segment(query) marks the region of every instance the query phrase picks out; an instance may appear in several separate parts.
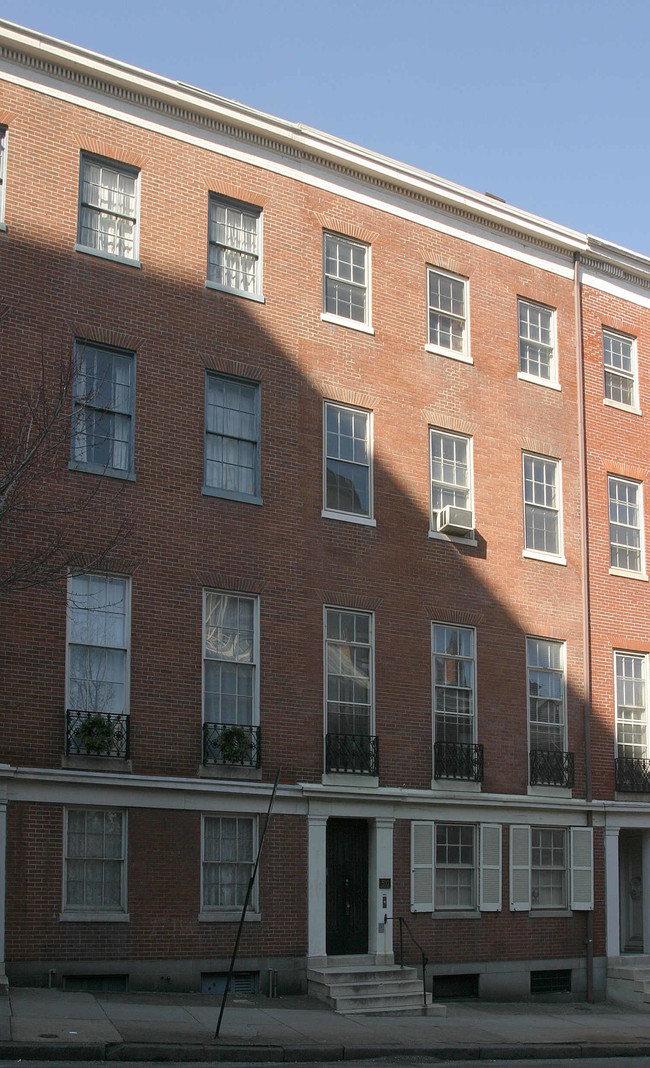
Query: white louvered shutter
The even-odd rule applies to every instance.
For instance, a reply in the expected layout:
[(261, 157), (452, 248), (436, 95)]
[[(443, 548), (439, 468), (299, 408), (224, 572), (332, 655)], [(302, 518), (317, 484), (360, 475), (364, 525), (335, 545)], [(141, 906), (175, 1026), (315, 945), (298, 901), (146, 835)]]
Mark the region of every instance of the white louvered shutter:
[(413, 821), (411, 825), (411, 852), (412, 866), (411, 889), (411, 911), (432, 912), (434, 899), (434, 823)]
[(529, 911), (531, 907), (531, 831), (528, 825), (511, 825), (510, 830), (510, 911)]
[(480, 833), (480, 892), (479, 907), (481, 911), (500, 911), (502, 906), (501, 896), (502, 828), (500, 824), (481, 824), (479, 829)]
[(593, 832), (591, 827), (570, 827), (571, 847), (571, 910), (593, 910)]

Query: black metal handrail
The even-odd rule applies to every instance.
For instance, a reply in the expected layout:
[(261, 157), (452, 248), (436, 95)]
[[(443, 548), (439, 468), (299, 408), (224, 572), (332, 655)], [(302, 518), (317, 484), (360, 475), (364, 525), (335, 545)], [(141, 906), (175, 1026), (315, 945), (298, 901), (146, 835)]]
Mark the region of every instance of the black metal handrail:
[(530, 780), (530, 785), (551, 785), (561, 787), (572, 788), (574, 784), (574, 754), (570, 752), (536, 749), (529, 752)]
[(429, 960), (423, 948), (415, 937), (406, 919), (402, 917), (388, 917), (384, 915), (384, 923), (398, 921), (399, 925), (399, 959), (398, 961), (400, 968), (404, 968), (404, 950), (403, 929), (405, 928), (413, 943), (419, 951), (421, 955), (422, 971), (423, 997), (423, 1004), (425, 1008), (427, 1004), (426, 987), (426, 970)]
[(203, 764), (225, 764), (256, 768), (261, 766), (261, 743), (259, 726), (233, 724), (213, 723), (203, 723)]
[(641, 792), (650, 792), (650, 759), (631, 757), (619, 757), (615, 759), (616, 779), (616, 789), (620, 791)]
[(348, 734), (326, 733), (326, 772), (356, 773), (365, 774), (378, 776), (378, 740), (377, 736), (357, 734)]
[(67, 709), (66, 715), (65, 749), (66, 755), (77, 755), (128, 759), (130, 746), (130, 717), (125, 714), (118, 714), (84, 710), (75, 710)]
[(434, 742), (434, 779), (446, 778), (482, 782), (484, 775), (484, 753), (483, 744), (440, 742)]

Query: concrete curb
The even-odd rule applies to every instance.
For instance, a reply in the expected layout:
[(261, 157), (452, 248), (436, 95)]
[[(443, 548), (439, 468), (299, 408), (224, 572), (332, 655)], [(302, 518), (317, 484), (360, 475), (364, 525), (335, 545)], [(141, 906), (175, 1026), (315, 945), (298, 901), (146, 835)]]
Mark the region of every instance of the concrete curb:
[(469, 1060), (560, 1059), (596, 1057), (650, 1057), (650, 1042), (538, 1043), (516, 1043), (475, 1046), (366, 1046), (317, 1045), (288, 1047), (178, 1043), (85, 1043), (73, 1044), (5, 1042), (0, 1044), (0, 1058), (41, 1062), (74, 1061), (138, 1062), (153, 1061), (161, 1063), (178, 1062), (232, 1063), (253, 1062), (290, 1063), (324, 1061), (331, 1062), (390, 1058), (407, 1061), (415, 1056), (451, 1061)]

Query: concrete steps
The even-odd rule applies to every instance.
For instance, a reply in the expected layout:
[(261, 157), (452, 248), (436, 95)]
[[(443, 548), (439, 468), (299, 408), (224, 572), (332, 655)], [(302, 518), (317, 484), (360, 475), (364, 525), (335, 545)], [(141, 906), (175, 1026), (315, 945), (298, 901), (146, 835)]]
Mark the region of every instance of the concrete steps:
[(632, 1006), (641, 1011), (650, 1012), (650, 955), (627, 955), (608, 959), (607, 970), (607, 996), (612, 1000), (628, 1006)]
[(308, 992), (326, 1003), (337, 1013), (348, 1015), (427, 1015), (446, 1016), (446, 1006), (433, 1004), (431, 995), (427, 993), (427, 1005), (423, 1000), (422, 980), (418, 978), (416, 969), (393, 965), (353, 964), (347, 963), (348, 958), (341, 958), (323, 968), (309, 968), (307, 972)]

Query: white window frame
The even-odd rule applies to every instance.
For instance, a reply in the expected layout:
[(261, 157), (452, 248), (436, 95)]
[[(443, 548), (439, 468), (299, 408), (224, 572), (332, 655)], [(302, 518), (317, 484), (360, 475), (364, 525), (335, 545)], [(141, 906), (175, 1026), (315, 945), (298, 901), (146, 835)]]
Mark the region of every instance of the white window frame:
[(6, 198), (7, 162), (8, 142), (9, 135), (7, 126), (0, 125), (0, 231), (6, 231), (7, 228), (5, 222)]
[[(640, 414), (638, 391), (638, 374), (637, 341), (634, 336), (603, 326), (602, 333), (603, 361), (604, 387), (604, 404), (615, 408)], [(620, 367), (615, 367), (611, 361), (607, 362), (606, 339), (620, 345), (629, 344), (631, 370), (627, 371)], [(611, 379), (619, 379), (631, 384), (631, 392), (632, 398), (630, 403), (616, 399), (608, 394)]]
[[(375, 619), (374, 612), (351, 608), (333, 604), (326, 604), (323, 608), (323, 668), (324, 672), (323, 687), (323, 723), (324, 735), (337, 732), (329, 732), (328, 706), (329, 702), (328, 679), (329, 675), (328, 666), (328, 650), (330, 641), (336, 646), (347, 645), (369, 648), (369, 696), (370, 700), (369, 711), (369, 736), (374, 736), (375, 732)], [(369, 632), (369, 643), (355, 642), (345, 642), (328, 638), (328, 614), (331, 612), (360, 616), (368, 618)]]
[(253, 659), (252, 663), (253, 671), (252, 704), (251, 723), (246, 725), (259, 726), (260, 717), (260, 596), (240, 592), (220, 589), (204, 588), (202, 602), (202, 721), (223, 723), (228, 721), (206, 719), (206, 685), (205, 681), (207, 660), (213, 660), (224, 663), (230, 663), (234, 662), (217, 657), (207, 657), (206, 652), (207, 622), (207, 600), (211, 595), (235, 598), (253, 603)]
[[(461, 625), (439, 621), (433, 621), (431, 625), (432, 673), (432, 721), (434, 744), (436, 740), (445, 741), (437, 738), (436, 721), (438, 715), (445, 716), (445, 710), (437, 710), (436, 693), (436, 657), (440, 655), (451, 662), (460, 661), (470, 661), (472, 665), (472, 689), (471, 693), (472, 715), (465, 718), (471, 722), (472, 740), (468, 744), (476, 744), (477, 732), (477, 648), (477, 632), (475, 627)], [(457, 654), (437, 653), (435, 647), (435, 638), (436, 628), (442, 628), (467, 632), (471, 635), (472, 647), (471, 656), (467, 657)]]
[[(518, 346), (518, 379), (533, 383), (560, 391), (559, 378), (556, 321), (556, 310), (548, 305), (522, 297), (518, 297), (517, 306)], [(551, 344), (543, 343), (522, 335), (520, 325), (520, 310), (523, 306), (549, 313), (550, 319), (550, 326)], [(534, 374), (526, 370), (522, 370), (523, 350), (529, 344), (536, 345), (550, 353), (550, 362), (551, 374), (549, 378)]]
[[(531, 826), (531, 912), (546, 911), (565, 911), (568, 907), (569, 875), (570, 869), (569, 846), (567, 828), (563, 827)], [(562, 871), (562, 902), (556, 903), (538, 900), (540, 888), (534, 888), (535, 872), (557, 872)], [(536, 838), (543, 835), (561, 835), (563, 863), (561, 867), (557, 865), (544, 866), (535, 863), (535, 852), (544, 848), (548, 849), (549, 845), (543, 846)], [(557, 849), (554, 838), (550, 847), (553, 854)]]
[[(458, 542), (459, 544), (476, 545), (477, 541), (475, 535), (473, 453), (473, 437), (438, 427), (429, 426), (429, 537), (434, 539)], [(450, 440), (461, 440), (467, 442), (467, 467), (468, 471), (467, 508), (472, 512), (472, 532), (469, 536), (453, 535), (437, 530), (437, 518), (440, 511), (434, 510), (433, 501), (433, 490), (434, 486), (433, 469), (433, 444), (434, 434)], [(435, 480), (435, 486), (447, 487), (453, 489), (458, 488), (450, 484)]]
[[(523, 540), (524, 546), (522, 554), (525, 557), (565, 565), (566, 561), (563, 551), (562, 493), (562, 465), (559, 459), (527, 451), (523, 451), (522, 456), (522, 489), (523, 511)], [(556, 495), (556, 508), (526, 501), (526, 459), (537, 460), (554, 465), (556, 473), (555, 487)], [(527, 505), (557, 514), (557, 536), (558, 550), (556, 554), (528, 547), (526, 540), (526, 511)]]
[[(440, 820), (435, 822), (434, 835), (434, 913), (441, 914), (452, 912), (473, 912), (477, 910), (479, 884), (478, 869), (477, 828), (472, 824), (453, 822)], [(457, 828), (461, 830), (470, 829), (472, 833), (472, 860), (471, 864), (439, 864), (437, 855), (438, 847), (438, 834), (444, 829), (448, 830)], [(472, 874), (471, 891), (471, 901), (466, 904), (455, 903), (450, 905), (442, 905), (437, 903), (436, 898), (441, 870), (466, 871), (471, 870)], [(450, 848), (459, 848), (453, 844)]]
[[(542, 751), (556, 751), (567, 752), (567, 744), (566, 671), (566, 643), (562, 641), (534, 635), (526, 635), (526, 675), (528, 738), (528, 751), (531, 752), (531, 738), (533, 723), (531, 709), (531, 684), (530, 677), (532, 671), (538, 671), (553, 676), (561, 676), (562, 682), (562, 695), (559, 702), (562, 719), (560, 724), (562, 737), (561, 750), (555, 750), (547, 749)], [(549, 646), (557, 647), (561, 654), (561, 669), (549, 668), (541, 668), (531, 665), (529, 655), (529, 642), (541, 642)]]
[[(531, 917), (568, 916), (573, 911), (588, 911), (593, 909), (593, 831), (591, 827), (581, 826), (560, 826), (551, 823), (537, 826), (511, 824), (509, 831), (509, 852), (510, 910), (529, 912)], [(534, 831), (561, 831), (564, 836), (564, 894), (565, 902), (564, 906), (532, 903), (532, 837)], [(534, 870), (560, 870), (539, 868)]]
[[(465, 277), (451, 273), (440, 268), (428, 265), (426, 271), (426, 277), (427, 341), (425, 345), (425, 351), (470, 364), (474, 362), (470, 352), (469, 284), (469, 280)], [(455, 282), (461, 283), (463, 287), (464, 315), (449, 312), (432, 305), (430, 295), (430, 279), (436, 275), (448, 278)], [(432, 313), (463, 323), (462, 338), (462, 348), (458, 350), (431, 341), (431, 331), (430, 322)]]
[[(74, 356), (74, 371), (72, 405), (71, 459), (68, 466), (72, 470), (79, 470), (102, 475), (134, 481), (135, 451), (136, 360), (136, 354), (132, 351), (78, 339), (75, 343)], [(126, 469), (79, 459), (75, 455), (75, 451), (78, 425), (85, 424), (83, 413), (90, 412), (103, 412), (108, 415), (116, 409), (105, 409), (93, 403), (93, 395), (76, 395), (76, 385), (79, 374), (79, 362), (87, 349), (97, 350), (122, 359), (128, 359), (131, 368), (129, 389), (130, 393), (129, 411), (115, 413), (129, 418), (128, 463)]]
[[(82, 577), (89, 578), (100, 578), (107, 581), (114, 580), (125, 582), (125, 592), (124, 596), (125, 606), (124, 622), (125, 634), (125, 646), (95, 646), (104, 649), (125, 649), (124, 705), (122, 715), (130, 715), (130, 665), (131, 643), (131, 578), (126, 575), (75, 571), (69, 574), (67, 588), (66, 633), (66, 653), (65, 668), (66, 680), (65, 693), (66, 709), (72, 709), (70, 694), (70, 648), (72, 644), (84, 644), (71, 641), (70, 607), (72, 603), (72, 584), (75, 578)], [(96, 712), (101, 715), (101, 710), (86, 709), (81, 711)]]
[[(262, 270), (263, 266), (263, 210), (259, 207), (217, 194), (210, 194), (208, 209), (208, 239), (206, 277), (205, 287), (212, 289), (236, 295), (251, 300), (264, 303)], [(212, 221), (212, 207), (217, 204), (224, 206), (256, 220), (256, 253), (249, 253), (236, 247), (223, 245), (219, 242), (212, 242), (210, 236)], [(248, 290), (229, 286), (211, 277), (210, 250), (212, 246), (230, 248), (233, 252), (254, 257), (256, 262), (254, 275), (255, 282), (253, 290)]]
[[(479, 918), (482, 913), (500, 911), (502, 907), (502, 825), (489, 823), (471, 823), (442, 819), (438, 821), (411, 820), (411, 912), (430, 912), (435, 919)], [(473, 834), (473, 867), (472, 906), (435, 906), (437, 859), (436, 854), (437, 832), (438, 827), (471, 827)]]
[[(636, 759), (647, 759), (648, 753), (648, 654), (625, 650), (615, 649), (613, 655), (614, 702), (615, 716), (615, 757), (632, 757)], [(644, 700), (642, 705), (626, 705), (619, 701), (619, 658), (637, 662), (641, 668), (640, 682), (642, 683)], [(619, 751), (619, 746), (626, 746), (625, 742), (619, 743), (619, 734), (622, 725), (635, 722), (643, 724), (645, 741), (641, 743), (627, 743), (642, 751), (631, 754)], [(643, 709), (643, 714), (636, 719), (631, 717), (626, 720), (619, 715), (619, 706), (625, 707)], [(620, 679), (634, 685), (634, 675), (620, 675)]]
[[(205, 379), (204, 432), (204, 469), (202, 495), (224, 498), (241, 501), (251, 504), (264, 504), (261, 495), (261, 386), (260, 382), (218, 372), (207, 369)], [(235, 490), (209, 485), (207, 481), (207, 465), (208, 461), (207, 448), (209, 437), (227, 437), (208, 430), (208, 408), (209, 388), (210, 380), (221, 379), (227, 381), (241, 384), (255, 389), (255, 439), (232, 438), (236, 441), (254, 440), (255, 451), (254, 488), (251, 494)]]
[[(373, 335), (371, 312), (371, 246), (364, 242), (333, 231), (323, 231), (322, 250), (322, 305), (321, 320), (343, 326)], [(328, 275), (326, 271), (326, 242), (328, 238), (365, 250), (365, 284), (354, 283), (337, 275)], [(332, 278), (335, 282), (339, 281), (354, 288), (364, 289), (365, 297), (365, 315), (363, 320), (358, 320), (327, 311), (327, 277)]]
[[(121, 808), (109, 808), (105, 806), (91, 806), (65, 806), (63, 813), (63, 853), (62, 876), (62, 907), (59, 919), (66, 922), (129, 922), (130, 918), (127, 910), (128, 846), (128, 810)], [(122, 818), (122, 842), (120, 858), (102, 858), (106, 859), (119, 859), (121, 864), (120, 905), (104, 907), (69, 904), (67, 899), (68, 889), (68, 861), (75, 859), (102, 859), (100, 858), (73, 858), (68, 856), (68, 835), (69, 815), (71, 811), (96, 812), (119, 812)]]
[[(206, 832), (206, 821), (213, 819), (225, 819), (246, 820), (252, 824), (252, 858), (250, 864), (252, 870), (255, 863), (259, 842), (259, 815), (235, 811), (231, 812), (217, 811), (202, 814), (201, 823), (201, 859), (200, 882), (200, 909), (198, 920), (206, 922), (223, 922), (240, 920), (243, 902), (234, 906), (212, 905), (206, 905), (205, 900), (205, 865), (211, 863), (220, 864), (226, 861), (207, 861), (205, 856)], [(258, 870), (252, 890), (247, 911), (247, 920), (261, 920), (259, 898), (259, 872)]]
[[(376, 526), (376, 521), (374, 517), (374, 483), (373, 411), (345, 403), (325, 399), (323, 405), (323, 507), (321, 513), (322, 517), (369, 526)], [(328, 435), (327, 426), (328, 410), (332, 408), (340, 411), (344, 410), (364, 415), (367, 420), (367, 431), (366, 435), (368, 456), (368, 514), (342, 511), (328, 507), (327, 502)], [(354, 465), (356, 461), (341, 461)], [(332, 457), (335, 461), (341, 458)]]
[[(608, 528), (610, 561), (609, 574), (645, 580), (647, 579), (645, 561), (643, 491), (644, 483), (640, 481), (608, 473), (607, 486), (608, 520)], [(637, 530), (639, 535), (639, 569), (625, 568), (612, 563), (612, 553), (614, 546), (612, 531), (613, 525), (623, 527), (630, 530)], [(637, 495), (638, 526), (617, 522), (613, 523), (611, 515), (612, 497), (611, 492), (614, 484), (622, 484), (636, 487)]]
[[(96, 256), (105, 259), (140, 268), (139, 251), (140, 221), (141, 214), (140, 201), (141, 171), (136, 167), (111, 159), (82, 151), (80, 161), (77, 240), (75, 244), (76, 251)], [(133, 242), (133, 256), (127, 256), (111, 253), (81, 242), (84, 174), (86, 162), (98, 166), (105, 166), (134, 178), (134, 203), (135, 215), (131, 217), (134, 221)], [(92, 207), (99, 215), (103, 209)]]

